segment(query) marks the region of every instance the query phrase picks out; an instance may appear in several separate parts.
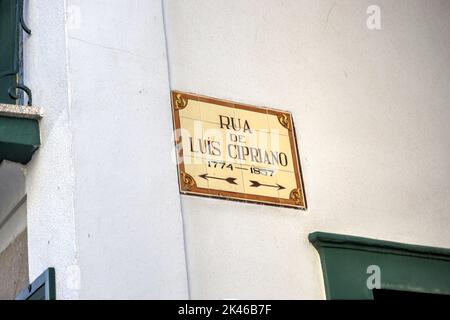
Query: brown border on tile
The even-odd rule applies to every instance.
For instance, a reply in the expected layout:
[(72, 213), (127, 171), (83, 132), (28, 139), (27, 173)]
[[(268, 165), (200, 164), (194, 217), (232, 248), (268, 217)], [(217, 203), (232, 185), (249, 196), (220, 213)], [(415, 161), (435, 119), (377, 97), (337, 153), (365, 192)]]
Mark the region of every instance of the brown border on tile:
[[(258, 203), (301, 209), (307, 209), (301, 169), (299, 160), (297, 144), (292, 116), (291, 112), (278, 110), (272, 108), (260, 107), (244, 104), (188, 93), (172, 90), (171, 95), (174, 128), (176, 132), (175, 137), (175, 144), (177, 152), (178, 170), (178, 175), (180, 192), (184, 194), (217, 198)], [(178, 129), (181, 129), (179, 111), (175, 103), (177, 95), (184, 99), (199, 101), (207, 103), (219, 105), (231, 108), (244, 110), (278, 116), (283, 115), (287, 116), (290, 125), (288, 130), (295, 176), (296, 180), (297, 189), (292, 190), (291, 194), (298, 194), (298, 197), (293, 197), (287, 199), (265, 196), (253, 195), (249, 194), (197, 187), (195, 179), (186, 174), (184, 163), (180, 159), (183, 155), (181, 136)], [(194, 180), (193, 184), (191, 178)]]

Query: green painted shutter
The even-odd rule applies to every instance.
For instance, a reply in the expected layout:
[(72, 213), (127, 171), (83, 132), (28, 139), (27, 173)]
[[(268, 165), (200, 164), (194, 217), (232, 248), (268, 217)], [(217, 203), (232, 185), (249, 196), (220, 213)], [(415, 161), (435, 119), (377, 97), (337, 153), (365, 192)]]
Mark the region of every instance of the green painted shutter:
[(15, 100), (9, 96), (8, 89), (17, 83), (19, 51), (19, 35), (18, 31), (19, 25), (18, 11), (19, 9), (17, 0), (0, 0), (0, 103), (16, 104)]
[[(32, 99), (31, 90), (21, 82), (21, 44), (22, 30), (30, 35), (31, 32), (25, 24), (23, 20), (23, 0), (0, 0), (0, 110), (3, 112), (0, 115), (0, 163), (5, 160), (26, 164), (30, 161), (33, 154), (40, 146), (39, 115), (36, 110), (27, 107), (28, 117), (19, 116), (10, 110), (11, 104), (15, 106), (17, 99), (22, 104), (20, 91), (24, 91), (28, 97), (28, 106), (32, 106)], [(10, 93), (16, 98), (11, 98)]]

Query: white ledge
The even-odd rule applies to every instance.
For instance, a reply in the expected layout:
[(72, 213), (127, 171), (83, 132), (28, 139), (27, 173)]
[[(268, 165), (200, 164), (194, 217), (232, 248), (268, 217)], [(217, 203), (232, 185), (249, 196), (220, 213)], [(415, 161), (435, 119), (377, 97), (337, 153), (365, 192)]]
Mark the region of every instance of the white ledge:
[(34, 119), (41, 119), (43, 116), (43, 109), (41, 108), (30, 106), (15, 105), (7, 104), (1, 104), (0, 102), (0, 116), (11, 117), (21, 118)]

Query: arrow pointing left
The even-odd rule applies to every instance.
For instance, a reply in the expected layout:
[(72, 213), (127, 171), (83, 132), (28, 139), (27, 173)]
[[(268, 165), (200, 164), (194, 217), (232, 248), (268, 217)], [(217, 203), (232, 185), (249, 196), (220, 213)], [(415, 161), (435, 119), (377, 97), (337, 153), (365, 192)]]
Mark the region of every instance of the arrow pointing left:
[(206, 180), (211, 179), (213, 179), (227, 181), (228, 183), (237, 185), (238, 184), (234, 181), (238, 178), (227, 177), (229, 178), (224, 178), (208, 176), (207, 172), (206, 174), (199, 175), (199, 177), (200, 177)]

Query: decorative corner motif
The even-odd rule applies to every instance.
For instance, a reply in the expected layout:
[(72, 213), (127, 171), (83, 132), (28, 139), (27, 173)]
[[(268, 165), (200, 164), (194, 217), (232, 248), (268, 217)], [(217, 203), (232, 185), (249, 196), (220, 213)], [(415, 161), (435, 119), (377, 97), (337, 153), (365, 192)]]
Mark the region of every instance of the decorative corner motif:
[(176, 97), (175, 101), (175, 105), (174, 109), (177, 111), (181, 110), (187, 107), (188, 103), (188, 99), (184, 99), (181, 95), (182, 94), (177, 94)]
[(295, 204), (302, 204), (301, 190), (299, 189), (293, 189), (290, 193), (290, 194), (289, 198), (295, 202)]
[(186, 173), (182, 172), (181, 172), (180, 176), (181, 178), (181, 182), (182, 190), (186, 190), (188, 191), (196, 187), (196, 183), (193, 177)]
[(278, 115), (278, 119), (281, 125), (287, 129), (287, 130), (291, 130), (290, 125), (289, 116), (283, 113), (283, 114)]

